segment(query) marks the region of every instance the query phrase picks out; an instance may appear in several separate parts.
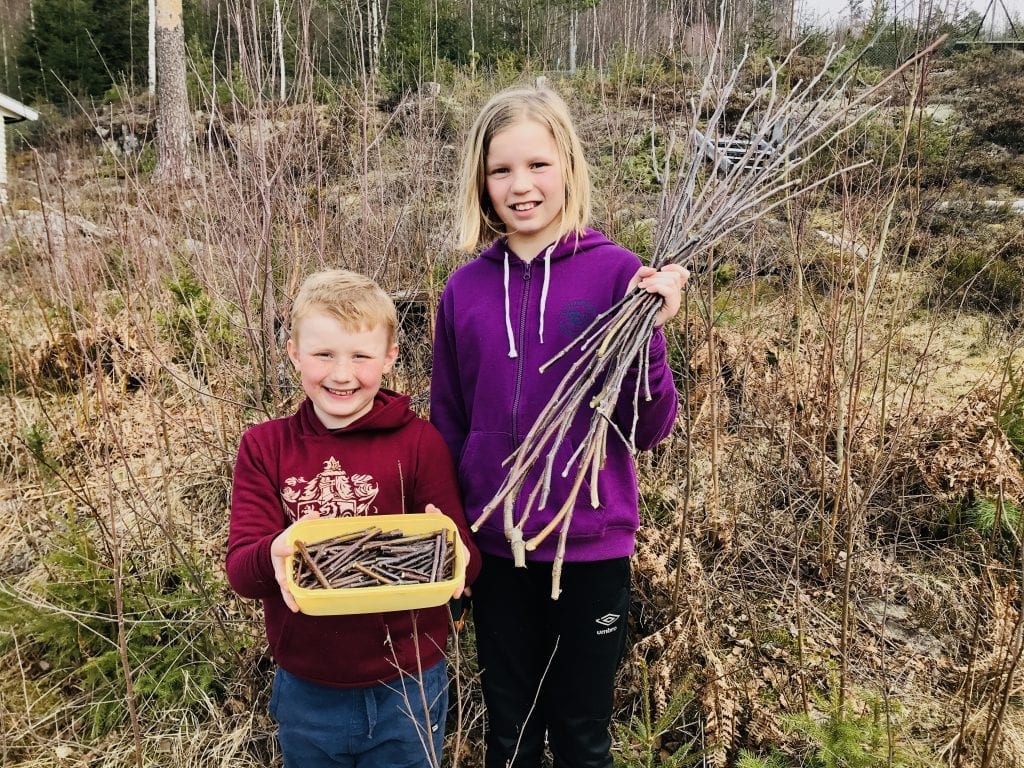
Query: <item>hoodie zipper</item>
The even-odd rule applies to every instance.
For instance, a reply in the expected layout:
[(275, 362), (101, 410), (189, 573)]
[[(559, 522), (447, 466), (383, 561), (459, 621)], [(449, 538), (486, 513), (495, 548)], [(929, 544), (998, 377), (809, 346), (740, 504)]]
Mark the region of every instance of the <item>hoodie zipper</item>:
[(523, 377), (526, 354), (525, 348), (527, 324), (527, 319), (530, 291), (532, 261), (524, 263), (522, 278), (523, 284), (517, 343), (519, 350), (516, 367), (514, 394), (511, 414), (513, 446), (518, 449), (520, 442), (518, 423), (518, 414), (523, 381)]

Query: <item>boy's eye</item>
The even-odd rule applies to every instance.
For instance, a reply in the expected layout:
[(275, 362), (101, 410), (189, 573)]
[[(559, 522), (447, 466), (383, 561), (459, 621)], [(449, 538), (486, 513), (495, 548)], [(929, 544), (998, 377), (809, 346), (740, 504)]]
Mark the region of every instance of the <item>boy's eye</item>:
[(504, 167), (496, 167), (489, 170), (489, 175), (496, 176), (504, 174), (508, 172), (508, 168)]
[(531, 164), (531, 168), (536, 170), (545, 168), (549, 166), (549, 163), (545, 161), (538, 161)]

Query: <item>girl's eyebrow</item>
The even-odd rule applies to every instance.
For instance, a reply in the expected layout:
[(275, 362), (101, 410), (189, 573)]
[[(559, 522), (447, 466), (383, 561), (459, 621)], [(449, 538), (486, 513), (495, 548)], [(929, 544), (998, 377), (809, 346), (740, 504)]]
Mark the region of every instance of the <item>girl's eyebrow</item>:
[[(521, 161), (527, 163), (532, 163), (541, 161), (548, 162), (553, 162), (557, 157), (553, 154), (549, 154), (542, 151), (537, 151), (527, 154), (521, 155), (512, 161)], [(488, 159), (484, 164), (486, 168), (499, 167), (505, 166), (509, 164), (508, 160), (493, 159), (495, 160)]]

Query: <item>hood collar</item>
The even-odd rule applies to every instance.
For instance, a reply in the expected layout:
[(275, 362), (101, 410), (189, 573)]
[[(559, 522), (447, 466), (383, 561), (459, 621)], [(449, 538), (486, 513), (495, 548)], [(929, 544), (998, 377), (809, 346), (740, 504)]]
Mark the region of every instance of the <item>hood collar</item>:
[[(542, 287), (538, 323), (540, 344), (544, 343), (546, 304), (550, 285), (551, 261), (563, 258), (610, 242), (603, 234), (591, 229), (586, 229), (582, 236), (577, 237), (572, 233), (548, 246), (540, 257), (544, 265), (544, 277)], [(515, 343), (515, 337), (511, 319), (510, 294), (509, 290), (510, 276), (510, 259), (516, 254), (508, 249), (507, 238), (501, 238), (482, 253), (480, 257), (495, 260), (501, 259), (503, 266), (504, 307), (509, 358), (516, 358), (518, 354)]]
[[(509, 285), (510, 272), (509, 267), (509, 252), (504, 249), (503, 266), (503, 274), (505, 321), (508, 344), (508, 357), (515, 359), (518, 355), (511, 320)], [(550, 279), (550, 269), (551, 255), (557, 244), (552, 244), (546, 249), (542, 258), (544, 265), (544, 275), (539, 312), (539, 335), (540, 343), (544, 344), (544, 328), (546, 304)]]
[[(543, 250), (538, 255), (544, 254), (548, 249), (552, 249), (550, 257), (553, 262), (587, 250), (610, 244), (606, 236), (599, 231), (587, 228), (580, 237), (571, 232)], [(510, 256), (518, 257), (514, 250), (510, 248), (506, 237), (501, 237), (493, 242), (480, 253), (480, 258), (488, 259), (499, 262), (503, 260), (506, 253)]]
[(381, 387), (375, 396), (373, 404), (369, 412), (347, 426), (336, 429), (328, 429), (316, 415), (312, 401), (307, 397), (300, 407), (300, 418), (307, 429), (316, 434), (338, 434), (373, 430), (392, 429), (402, 426), (416, 417), (410, 406), (410, 397)]

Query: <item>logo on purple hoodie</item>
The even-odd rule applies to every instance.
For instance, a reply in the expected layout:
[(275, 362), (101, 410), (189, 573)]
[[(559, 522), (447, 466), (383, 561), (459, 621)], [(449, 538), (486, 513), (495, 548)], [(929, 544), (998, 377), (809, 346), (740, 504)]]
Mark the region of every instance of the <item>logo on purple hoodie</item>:
[(570, 337), (576, 337), (591, 323), (598, 313), (596, 308), (589, 300), (579, 299), (568, 302), (561, 310), (558, 319), (560, 332)]

